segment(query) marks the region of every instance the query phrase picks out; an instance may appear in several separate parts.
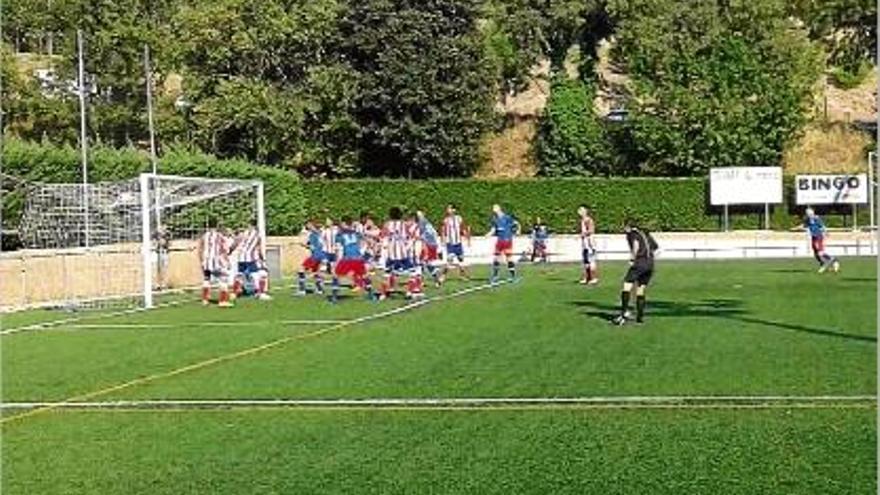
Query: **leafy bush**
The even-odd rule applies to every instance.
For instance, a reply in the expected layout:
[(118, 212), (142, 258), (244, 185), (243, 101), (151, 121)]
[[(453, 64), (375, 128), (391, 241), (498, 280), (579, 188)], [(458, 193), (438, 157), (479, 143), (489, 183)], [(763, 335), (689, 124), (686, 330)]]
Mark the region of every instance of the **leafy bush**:
[[(635, 216), (649, 229), (657, 231), (718, 231), (722, 225), (722, 209), (708, 206), (709, 185), (707, 180), (700, 178), (669, 179), (649, 178), (618, 179), (585, 178), (581, 179), (548, 179), (508, 181), (461, 180), (416, 181), (392, 180), (303, 181), (309, 215), (316, 218), (356, 215), (367, 209), (380, 219), (385, 217), (390, 206), (402, 206), (409, 210), (423, 209), (433, 221), (439, 221), (447, 204), (454, 202), (477, 235), (487, 231), (491, 205), (498, 202), (524, 223), (533, 221), (534, 216), (541, 216), (555, 233), (574, 233), (577, 228), (576, 208), (584, 202), (594, 210), (600, 232), (619, 232), (627, 215)], [(798, 224), (802, 210), (794, 205), (794, 181), (786, 180), (786, 196), (788, 204), (773, 207), (770, 224), (774, 229), (787, 230)], [(763, 229), (763, 207), (731, 207), (731, 226), (735, 229)], [(819, 209), (831, 227), (843, 226), (848, 220), (849, 208)], [(861, 218), (860, 223), (864, 225), (867, 218)], [(862, 212), (867, 216), (867, 207)]]
[[(221, 160), (211, 156), (180, 149), (175, 149), (168, 152), (160, 161), (159, 170), (162, 174), (186, 176), (243, 179), (259, 179), (264, 182), (266, 202), (267, 230), (271, 234), (283, 235), (298, 233), (303, 223), (305, 207), (302, 186), (296, 175), (276, 169), (260, 166), (241, 160)], [(29, 182), (46, 182), (67, 183), (81, 181), (79, 152), (74, 147), (45, 145), (17, 140), (8, 140), (4, 147), (4, 173)], [(148, 156), (134, 149), (115, 149), (95, 146), (90, 152), (89, 174), (90, 182), (127, 180), (150, 169)], [(4, 197), (3, 206), (5, 219), (14, 225), (19, 219), (22, 198), (20, 194), (9, 194)]]
[(542, 175), (551, 177), (608, 175), (612, 173), (612, 152), (603, 124), (593, 110), (594, 91), (589, 85), (579, 80), (573, 80), (561, 76), (554, 79), (551, 89), (551, 95), (540, 123), (536, 147), (539, 168)]

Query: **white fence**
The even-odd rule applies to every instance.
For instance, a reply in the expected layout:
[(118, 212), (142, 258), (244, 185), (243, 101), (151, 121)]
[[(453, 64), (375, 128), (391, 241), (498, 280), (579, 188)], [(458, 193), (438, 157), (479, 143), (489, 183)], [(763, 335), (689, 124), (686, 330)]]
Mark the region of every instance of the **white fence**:
[[(654, 234), (660, 248), (658, 258), (683, 260), (704, 259), (809, 258), (813, 256), (809, 240), (802, 234), (780, 235), (758, 233), (752, 234), (733, 234), (727, 235), (690, 233), (686, 234)], [(871, 234), (848, 234), (831, 235), (825, 244), (829, 253), (836, 256), (869, 256), (877, 254), (877, 245)], [(555, 236), (547, 243), (550, 262), (575, 262), (581, 259), (581, 242), (578, 236)], [(625, 260), (630, 257), (624, 235), (597, 235), (596, 242), (599, 260)], [(482, 237), (473, 238), (471, 247), (464, 246), (469, 262), (476, 264), (490, 263), (494, 248), (494, 239)], [(531, 240), (526, 237), (518, 237), (514, 243), (514, 252), (519, 254), (531, 251)]]

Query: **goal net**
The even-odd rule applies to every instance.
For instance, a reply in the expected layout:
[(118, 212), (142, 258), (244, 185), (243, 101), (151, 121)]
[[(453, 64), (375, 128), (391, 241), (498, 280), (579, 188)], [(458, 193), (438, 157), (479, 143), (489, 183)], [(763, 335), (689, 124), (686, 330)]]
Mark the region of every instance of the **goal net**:
[(265, 237), (265, 219), (263, 203), (263, 185), (261, 181), (216, 179), (143, 174), (136, 180), (88, 184), (32, 184), (27, 187), (24, 210), (19, 233), (25, 249), (14, 256), (20, 267), (16, 298), (3, 298), (19, 308), (34, 307), (94, 308), (147, 307), (170, 300), (190, 297), (187, 292), (200, 285), (202, 278), (196, 248), (198, 240), (210, 224), (215, 223), (231, 234), (254, 224)]

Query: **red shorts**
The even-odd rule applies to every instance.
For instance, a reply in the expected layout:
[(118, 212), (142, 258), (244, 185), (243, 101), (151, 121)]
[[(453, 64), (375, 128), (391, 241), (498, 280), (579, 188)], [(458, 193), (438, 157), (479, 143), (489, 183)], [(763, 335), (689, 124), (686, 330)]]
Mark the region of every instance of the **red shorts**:
[(304, 270), (309, 272), (316, 273), (320, 270), (322, 262), (318, 259), (310, 257), (303, 261), (302, 266)]
[(513, 240), (497, 240), (495, 246), (495, 250), (494, 254), (497, 256), (503, 254), (508, 255), (512, 253), (513, 249)]
[(812, 248), (814, 252), (820, 252), (824, 251), (824, 239), (822, 238), (813, 238), (812, 241)]
[(438, 254), (438, 246), (434, 246), (424, 245), (421, 250), (419, 259), (423, 262), (428, 262), (435, 261), (439, 259)]
[(335, 268), (335, 275), (338, 277), (352, 275), (356, 277), (364, 277), (367, 273), (366, 261), (362, 259), (346, 259), (344, 258), (338, 262)]

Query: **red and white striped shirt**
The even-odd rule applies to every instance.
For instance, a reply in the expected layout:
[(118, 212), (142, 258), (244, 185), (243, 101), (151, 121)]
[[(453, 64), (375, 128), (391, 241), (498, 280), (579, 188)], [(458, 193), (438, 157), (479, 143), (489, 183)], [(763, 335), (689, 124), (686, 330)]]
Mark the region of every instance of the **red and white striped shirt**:
[(408, 237), (408, 257), (415, 258), (417, 253), (418, 244), (422, 237), (421, 229), (418, 223), (414, 221), (406, 222), (407, 235)]
[(410, 231), (404, 221), (396, 220), (391, 220), (386, 223), (382, 231), (382, 237), (385, 241), (388, 259), (393, 261), (406, 260), (410, 255)]
[(593, 218), (589, 217), (582, 218), (580, 222), (580, 234), (582, 242), (582, 249), (594, 249), (594, 241), (593, 236), (595, 233), (595, 224)]
[(248, 229), (240, 234), (238, 241), (238, 262), (257, 262), (263, 260), (262, 245), (262, 240), (260, 234), (256, 229)]
[(216, 230), (209, 230), (201, 237), (201, 257), (203, 270), (214, 272), (228, 269), (228, 257), (230, 244), (230, 240), (224, 235)]
[(462, 236), (464, 232), (464, 224), (462, 218), (458, 215), (450, 215), (443, 218), (442, 235), (446, 243), (451, 245), (462, 244)]
[(332, 225), (328, 227), (324, 227), (321, 231), (321, 237), (324, 248), (328, 252), (333, 252), (333, 248), (336, 244), (336, 238), (339, 231), (339, 227), (335, 225)]

